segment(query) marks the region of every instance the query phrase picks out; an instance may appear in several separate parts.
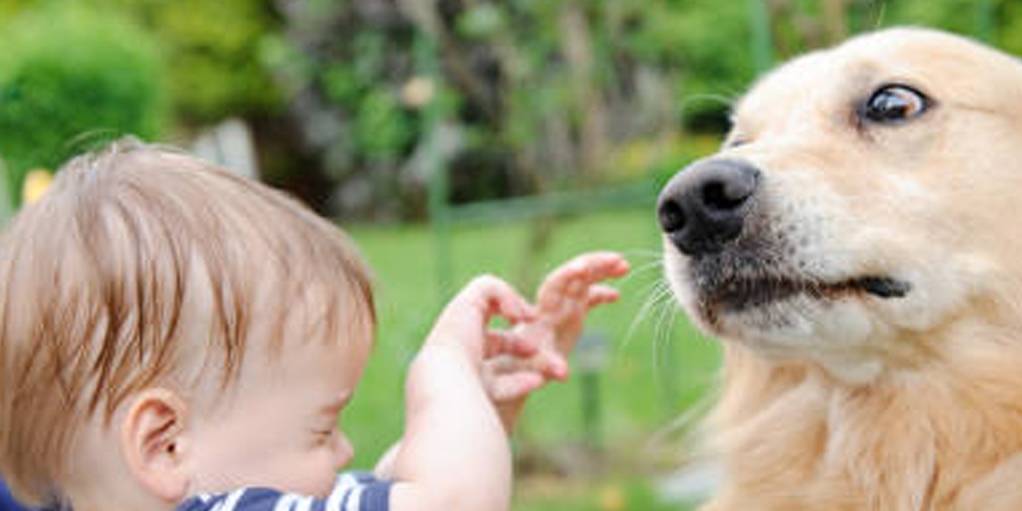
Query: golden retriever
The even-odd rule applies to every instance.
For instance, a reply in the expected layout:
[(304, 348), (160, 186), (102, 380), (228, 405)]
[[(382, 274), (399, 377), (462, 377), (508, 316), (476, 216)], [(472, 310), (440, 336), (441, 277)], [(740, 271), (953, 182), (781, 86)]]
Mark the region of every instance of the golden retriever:
[(664, 236), (665, 274), (678, 301), (697, 326), (724, 341), (724, 366), (720, 399), (707, 421), (708, 443), (719, 456), (725, 477), (705, 510), (1022, 510), (1022, 228), (1014, 221), (1022, 218), (1022, 63), (1008, 55), (960, 37), (931, 30), (898, 28), (862, 35), (836, 47), (799, 57), (762, 78), (736, 106), (732, 129), (719, 153), (691, 164), (664, 186), (657, 209)]

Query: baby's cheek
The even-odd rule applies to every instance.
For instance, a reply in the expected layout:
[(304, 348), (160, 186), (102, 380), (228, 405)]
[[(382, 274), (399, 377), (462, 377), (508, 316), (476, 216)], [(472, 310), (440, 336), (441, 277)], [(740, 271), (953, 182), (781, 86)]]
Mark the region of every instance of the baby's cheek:
[(306, 475), (301, 483), (303, 487), (299, 493), (314, 496), (318, 498), (324, 498), (328, 497), (332, 490), (336, 481), (337, 473), (330, 464), (326, 456), (319, 454), (319, 458), (314, 471)]

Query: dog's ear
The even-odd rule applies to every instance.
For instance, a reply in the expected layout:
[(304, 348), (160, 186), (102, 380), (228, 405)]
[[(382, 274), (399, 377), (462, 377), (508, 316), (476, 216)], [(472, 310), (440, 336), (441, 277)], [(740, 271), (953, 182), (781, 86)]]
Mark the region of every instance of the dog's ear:
[(131, 473), (150, 493), (164, 501), (177, 503), (185, 498), (189, 479), (185, 472), (183, 435), (187, 416), (187, 406), (174, 392), (160, 388), (142, 390), (133, 400), (122, 422), (120, 434), (121, 450)]

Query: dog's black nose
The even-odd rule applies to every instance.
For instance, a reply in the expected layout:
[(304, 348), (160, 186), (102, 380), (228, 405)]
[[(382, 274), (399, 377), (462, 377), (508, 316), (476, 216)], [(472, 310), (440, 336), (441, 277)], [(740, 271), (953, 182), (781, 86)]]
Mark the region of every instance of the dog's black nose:
[(760, 171), (748, 162), (732, 159), (716, 159), (710, 158), (693, 163), (674, 176), (661, 192), (658, 203), (658, 218), (662, 229), (678, 249), (687, 255), (696, 256), (719, 252), (726, 243), (737, 238), (741, 232), (751, 201), (759, 185)]

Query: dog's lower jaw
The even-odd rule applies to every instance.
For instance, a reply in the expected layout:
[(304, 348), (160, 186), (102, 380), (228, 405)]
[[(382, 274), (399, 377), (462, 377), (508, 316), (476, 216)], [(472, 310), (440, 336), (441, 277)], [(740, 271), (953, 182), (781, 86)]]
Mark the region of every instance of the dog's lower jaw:
[(784, 316), (784, 321), (771, 322), (770, 312), (762, 311), (766, 318), (725, 316), (718, 318), (719, 338), (728, 343), (738, 343), (762, 359), (775, 363), (807, 363), (818, 367), (832, 378), (850, 387), (866, 385), (879, 378), (887, 366), (886, 354), (878, 347), (885, 344), (877, 340), (889, 335), (887, 330), (861, 311), (856, 303), (827, 304), (830, 310), (808, 318), (791, 313)]
[(691, 298), (691, 294), (675, 292), (682, 307), (704, 332), (727, 343), (738, 344), (766, 360), (778, 363), (801, 362), (816, 364), (836, 379), (851, 386), (868, 384), (880, 375), (886, 366), (885, 353), (880, 349), (891, 334), (890, 330), (870, 315), (862, 303), (853, 299), (829, 302), (820, 301), (807, 296), (797, 296), (781, 302), (737, 312), (729, 312), (717, 310)]

